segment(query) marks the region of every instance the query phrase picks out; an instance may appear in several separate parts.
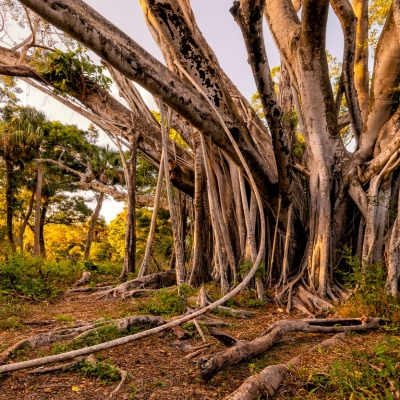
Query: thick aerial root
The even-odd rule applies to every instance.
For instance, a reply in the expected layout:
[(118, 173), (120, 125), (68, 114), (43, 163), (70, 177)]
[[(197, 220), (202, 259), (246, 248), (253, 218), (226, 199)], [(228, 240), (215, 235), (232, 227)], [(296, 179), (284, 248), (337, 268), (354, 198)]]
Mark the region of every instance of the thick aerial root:
[(164, 324), (167, 322), (161, 317), (138, 315), (116, 320), (102, 320), (86, 323), (78, 324), (70, 328), (64, 328), (49, 332), (42, 333), (38, 335), (27, 338), (9, 347), (0, 353), (0, 365), (4, 364), (9, 359), (13, 352), (18, 350), (28, 348), (33, 349), (46, 346), (56, 342), (60, 342), (66, 340), (78, 339), (91, 333), (95, 332), (100, 328), (106, 326), (114, 326), (121, 332), (126, 331), (131, 326), (139, 326), (141, 327), (155, 325), (159, 326)]
[(200, 359), (198, 365), (199, 371), (199, 375), (202, 379), (209, 380), (217, 373), (228, 366), (263, 353), (289, 332), (333, 333), (349, 331), (362, 331), (379, 328), (380, 319), (364, 317), (359, 319), (328, 319), (282, 320), (275, 323), (260, 337), (250, 342), (238, 341), (235, 345), (224, 351), (211, 356)]
[(318, 296), (315, 295), (304, 289), (304, 287), (300, 285), (297, 290), (297, 296), (300, 301), (310, 310), (312, 311), (325, 312), (333, 308), (332, 304)]
[[(296, 356), (285, 364), (271, 365), (267, 367), (261, 372), (246, 379), (244, 382), (236, 391), (224, 398), (224, 400), (256, 400), (261, 395), (268, 399), (277, 392), (282, 383), (285, 376), (289, 371), (291, 366), (299, 365), (301, 360), (301, 356)], [(346, 334), (342, 332), (324, 341), (308, 350), (305, 354), (310, 353), (316, 349), (325, 348), (332, 345), (338, 346), (342, 344)]]
[(126, 282), (123, 283), (111, 289), (106, 290), (99, 293), (93, 294), (101, 298), (108, 297), (111, 293), (115, 298), (118, 295), (124, 296), (122, 295), (130, 296), (135, 289), (159, 289), (163, 287), (168, 287), (172, 286), (176, 284), (176, 276), (173, 270), (167, 271), (149, 275)]

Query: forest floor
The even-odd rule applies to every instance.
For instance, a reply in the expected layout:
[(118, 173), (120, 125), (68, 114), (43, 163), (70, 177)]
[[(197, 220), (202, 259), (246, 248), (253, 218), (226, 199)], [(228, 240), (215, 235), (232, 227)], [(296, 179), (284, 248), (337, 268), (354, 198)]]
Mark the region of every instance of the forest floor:
[[(218, 374), (207, 383), (197, 377), (197, 360), (205, 355), (223, 350), (223, 346), (204, 329), (207, 341), (212, 345), (194, 358), (184, 358), (196, 348), (204, 343), (194, 327), (187, 325), (191, 338), (180, 342), (170, 330), (96, 354), (96, 358), (101, 359), (106, 364), (123, 369), (129, 373), (127, 382), (114, 399), (157, 399), (161, 400), (222, 399), (238, 388), (247, 377), (260, 371), (268, 365), (287, 362), (293, 357), (301, 354), (328, 337), (328, 335), (295, 333), (286, 336), (263, 355), (229, 367)], [(325, 381), (328, 376), (332, 376), (331, 367), (339, 360), (341, 366), (354, 375), (355, 383), (350, 380), (345, 385), (361, 385), (359, 393), (365, 392), (363, 397), (356, 396), (351, 398), (385, 398), (374, 394), (374, 383), (362, 369), (363, 361), (360, 357), (353, 363), (351, 358), (356, 354), (368, 354), (372, 357), (377, 354), (376, 348), (390, 340), (395, 344), (393, 353), (398, 359), (398, 365), (394, 362), (396, 370), (400, 362), (400, 347), (399, 332), (393, 332), (389, 335), (383, 330), (374, 332), (348, 335), (340, 348), (318, 349), (303, 356), (301, 364), (288, 374), (276, 399), (345, 399), (350, 397), (343, 386), (330, 387), (331, 383)], [(71, 326), (80, 321), (96, 320), (100, 318), (120, 318), (135, 314), (142, 304), (150, 299), (124, 299), (110, 297), (103, 300), (87, 294), (67, 293), (54, 301), (28, 302), (22, 300), (14, 303), (18, 322), (13, 327), (0, 326), (0, 342), (1, 350), (27, 337), (58, 328)], [(108, 374), (99, 372), (95, 374), (84, 368), (58, 373), (31, 375), (27, 370), (0, 375), (0, 400), (27, 399), (31, 400), (86, 399), (91, 400), (106, 399), (119, 383), (118, 375), (111, 366)], [(276, 321), (287, 318), (302, 318), (295, 313), (289, 315), (271, 303), (257, 308), (250, 308), (240, 303), (241, 308), (252, 312), (252, 318), (239, 318), (213, 313), (212, 318), (227, 322), (227, 326), (220, 329), (239, 339), (250, 340), (255, 338)], [(34, 350), (22, 350), (13, 355), (11, 362), (15, 362), (53, 354), (60, 344)], [(23, 322), (32, 321), (53, 321), (49, 326), (33, 326)], [(385, 362), (379, 359), (376, 368), (380, 369)], [(339, 369), (336, 379), (345, 373)], [(393, 389), (395, 399), (400, 393)], [(391, 381), (386, 380), (388, 388)]]

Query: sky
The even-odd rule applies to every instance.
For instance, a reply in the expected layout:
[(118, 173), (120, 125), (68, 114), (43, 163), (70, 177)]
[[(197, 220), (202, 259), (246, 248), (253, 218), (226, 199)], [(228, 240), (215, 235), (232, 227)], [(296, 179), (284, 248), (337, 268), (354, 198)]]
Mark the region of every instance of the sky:
[[(233, 0), (191, 0), (191, 5), (198, 25), (204, 36), (214, 51), (223, 69), (246, 98), (250, 99), (256, 90), (250, 67), (247, 61), (247, 56), (240, 30), (230, 13), (229, 8), (233, 5)], [(161, 54), (146, 26), (138, 0), (85, 0), (88, 4), (130, 36), (140, 45), (159, 60), (163, 61)], [(87, 129), (90, 122), (65, 106), (31, 88), (24, 86), (24, 93), (21, 98), (26, 105), (31, 105), (44, 110), (48, 118), (71, 124), (75, 124), (83, 129)], [(329, 16), (327, 42), (327, 48), (331, 54), (341, 60), (343, 44), (340, 25), (332, 10)], [(266, 46), (270, 65), (272, 67), (280, 64), (279, 54), (268, 31), (268, 28), (264, 22), (264, 30)], [(103, 206), (101, 215), (109, 222), (121, 211), (124, 205), (108, 199)], [(155, 108), (153, 98), (144, 90), (140, 90), (144, 99), (151, 108)], [(101, 139), (101, 143), (109, 143), (105, 134)], [(116, 90), (114, 95), (118, 97)], [(94, 61), (97, 57), (92, 57)]]

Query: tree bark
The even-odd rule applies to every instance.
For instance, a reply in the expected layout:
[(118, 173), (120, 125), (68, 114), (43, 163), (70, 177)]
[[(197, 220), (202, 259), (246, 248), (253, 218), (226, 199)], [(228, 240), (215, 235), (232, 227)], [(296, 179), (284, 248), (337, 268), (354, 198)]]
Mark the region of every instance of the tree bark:
[(92, 216), (90, 223), (85, 246), (84, 257), (85, 260), (88, 260), (90, 256), (91, 244), (92, 246), (94, 232), (97, 221), (100, 214), (100, 213), (104, 199), (105, 196), (103, 192), (101, 192), (98, 197), (96, 207)]
[(35, 218), (34, 243), (33, 250), (33, 257), (39, 257), (41, 252), (40, 251), (40, 247), (41, 215), (41, 202), (42, 198), (43, 176), (43, 164), (39, 161), (37, 164), (37, 172), (36, 195)]

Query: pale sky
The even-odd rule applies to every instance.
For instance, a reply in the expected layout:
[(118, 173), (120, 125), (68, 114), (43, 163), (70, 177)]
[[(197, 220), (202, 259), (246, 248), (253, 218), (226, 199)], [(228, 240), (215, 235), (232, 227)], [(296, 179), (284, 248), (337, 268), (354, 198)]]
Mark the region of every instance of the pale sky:
[[(220, 65), (245, 97), (249, 99), (256, 90), (250, 67), (247, 62), (247, 56), (240, 30), (228, 10), (233, 5), (233, 0), (190, 0), (199, 27), (208, 42), (218, 57)], [(163, 62), (161, 54), (146, 26), (138, 0), (85, 0), (88, 4), (130, 36), (140, 45), (154, 56)], [(90, 122), (65, 106), (42, 94), (33, 88), (24, 88), (24, 92), (20, 97), (25, 105), (31, 105), (44, 110), (48, 118), (71, 124), (75, 124), (86, 130)], [(340, 25), (332, 11), (329, 20), (327, 43), (327, 47), (331, 54), (337, 57), (340, 62), (342, 56), (343, 40)], [(264, 30), (269, 61), (271, 67), (279, 65), (279, 56), (265, 23)], [(109, 200), (103, 205), (102, 214), (109, 223), (123, 208), (123, 203), (119, 203)], [(145, 100), (151, 108), (155, 107), (150, 95), (144, 91), (141, 91)], [(108, 139), (104, 138), (100, 139), (105, 143)]]

